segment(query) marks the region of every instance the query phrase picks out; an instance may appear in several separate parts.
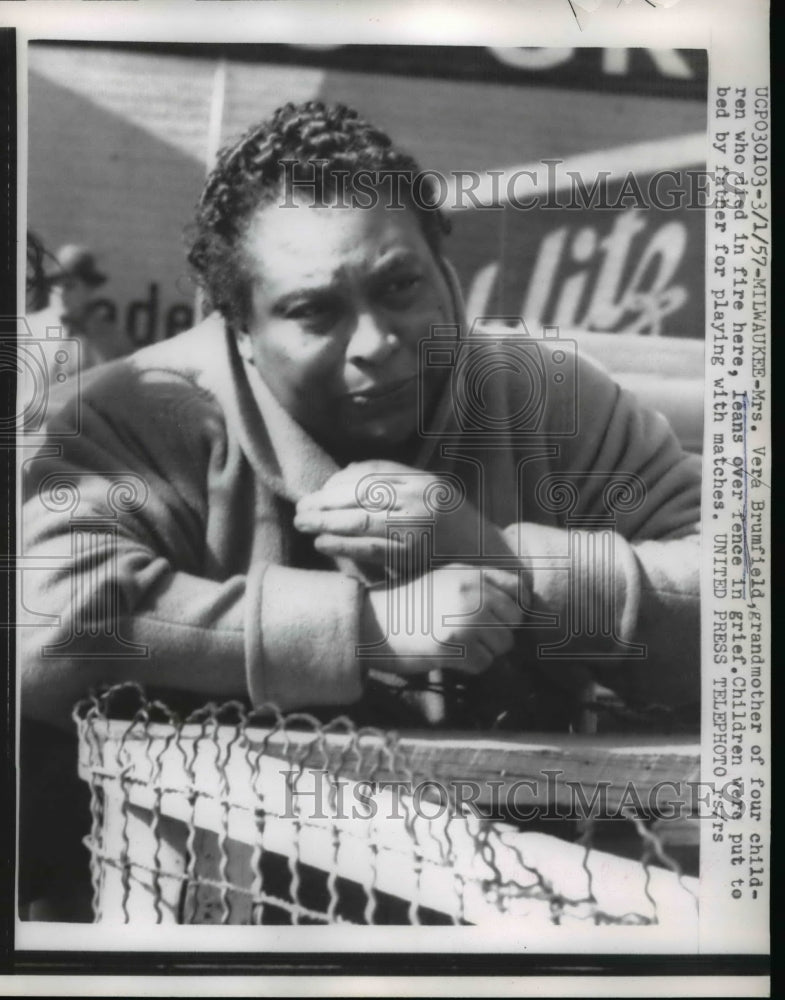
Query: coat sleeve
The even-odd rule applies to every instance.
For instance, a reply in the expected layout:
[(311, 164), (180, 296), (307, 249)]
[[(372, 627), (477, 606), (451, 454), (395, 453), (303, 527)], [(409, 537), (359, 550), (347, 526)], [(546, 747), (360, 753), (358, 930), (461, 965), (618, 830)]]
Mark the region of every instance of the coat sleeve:
[[(570, 628), (586, 633), (591, 626), (590, 594), (602, 593), (614, 635), (608, 646), (614, 657), (586, 659), (593, 676), (612, 688), (630, 704), (640, 707), (658, 704), (674, 708), (697, 704), (700, 690), (700, 514), (701, 466), (699, 457), (684, 452), (664, 416), (639, 406), (633, 396), (620, 388), (598, 368), (588, 363), (580, 365), (579, 432), (562, 449), (552, 475), (551, 499), (558, 498), (558, 482), (564, 485), (561, 497), (566, 500), (554, 526), (531, 523), (510, 525), (504, 532), (512, 549), (536, 565), (530, 576), (533, 609), (557, 615), (562, 635)], [(597, 517), (613, 515), (613, 544), (594, 559), (588, 549), (580, 553), (581, 537), (598, 539)], [(620, 655), (624, 642), (637, 645), (636, 655), (626, 658)], [(575, 659), (580, 660), (581, 640), (570, 646)], [(590, 638), (584, 648), (603, 648)]]
[(335, 573), (290, 569), (259, 559), (247, 573), (226, 576), (212, 568), (205, 531), (211, 485), (232, 478), (231, 461), (221, 414), (184, 383), (178, 387), (167, 374), (150, 392), (129, 393), (119, 384), (86, 395), (80, 406), (66, 404), (49, 424), (47, 441), (25, 464), (20, 546), (22, 561), (19, 609), (23, 712), (34, 719), (69, 726), (71, 707), (95, 686), (133, 680), (147, 687), (181, 690), (207, 698), (251, 697), (254, 702), (275, 701), (284, 710), (304, 705), (347, 704), (361, 696), (360, 673), (354, 653), (358, 632), (360, 594), (357, 582)]

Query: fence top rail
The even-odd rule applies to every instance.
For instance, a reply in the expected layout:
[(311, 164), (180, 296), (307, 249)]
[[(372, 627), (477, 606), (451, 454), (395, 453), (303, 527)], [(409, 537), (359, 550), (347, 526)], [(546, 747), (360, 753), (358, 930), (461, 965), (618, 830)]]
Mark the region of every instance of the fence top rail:
[(96, 734), (106, 741), (133, 741), (166, 738), (177, 732), (178, 741), (185, 742), (209, 738), (228, 743), (237, 738), (238, 729), (249, 743), (258, 744), (274, 756), (281, 744), (294, 748), (316, 743), (339, 749), (354, 743), (381, 746), (392, 740), (402, 749), (426, 752), (436, 761), (483, 755), (492, 761), (497, 755), (507, 755), (510, 760), (552, 755), (556, 758), (592, 761), (616, 758), (621, 762), (628, 760), (661, 760), (665, 763), (680, 761), (681, 767), (700, 763), (700, 738), (693, 733), (657, 734), (615, 733), (611, 734), (543, 733), (495, 733), (491, 735), (471, 731), (425, 730), (382, 730), (371, 727), (356, 727), (347, 719), (321, 725), (299, 714), (281, 717), (281, 725), (266, 726), (250, 721), (246, 724), (222, 723), (214, 717), (207, 717), (204, 722), (164, 723), (137, 718), (133, 720), (100, 718), (87, 720)]
[(253, 723), (234, 725), (219, 722), (213, 717), (180, 725), (147, 721), (90, 718), (80, 721), (82, 749), (80, 757), (83, 771), (100, 757), (103, 771), (149, 771), (149, 760), (159, 760), (173, 752), (204, 767), (222, 768), (230, 759), (257, 756), (285, 762), (298, 769), (322, 769), (331, 773), (388, 780), (392, 778), (429, 778), (445, 781), (474, 781), (489, 788), (491, 781), (510, 786), (523, 780), (535, 784), (539, 796), (554, 797), (558, 783), (553, 778), (580, 784), (589, 792), (602, 784), (612, 800), (621, 799), (632, 783), (642, 796), (662, 782), (685, 786), (700, 779), (700, 746), (692, 735), (647, 735), (644, 740), (631, 734), (595, 736), (568, 734), (486, 734), (447, 732), (384, 732), (372, 729), (348, 729), (340, 722), (317, 728), (296, 728), (306, 717), (291, 716), (268, 728)]

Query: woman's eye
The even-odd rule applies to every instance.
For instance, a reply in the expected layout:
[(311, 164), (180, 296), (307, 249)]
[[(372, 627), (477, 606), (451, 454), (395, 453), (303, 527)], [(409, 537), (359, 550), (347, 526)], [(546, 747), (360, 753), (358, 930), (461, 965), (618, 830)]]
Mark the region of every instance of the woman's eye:
[(293, 319), (298, 319), (311, 318), (321, 314), (325, 310), (322, 306), (312, 303), (304, 303), (296, 306), (290, 309), (287, 314), (288, 318)]
[(390, 280), (387, 284), (386, 289), (388, 295), (401, 297), (414, 292), (420, 284), (422, 280), (419, 275), (403, 275)]
[(286, 318), (313, 327), (329, 326), (336, 314), (335, 306), (327, 302), (313, 301), (315, 302), (304, 302), (293, 306), (286, 312)]

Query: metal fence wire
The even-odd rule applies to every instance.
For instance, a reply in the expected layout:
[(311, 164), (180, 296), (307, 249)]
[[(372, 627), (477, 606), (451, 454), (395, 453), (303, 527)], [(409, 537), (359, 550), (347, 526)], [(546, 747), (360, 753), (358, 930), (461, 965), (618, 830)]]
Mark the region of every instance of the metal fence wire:
[[(465, 794), (427, 746), (396, 732), (357, 727), (345, 716), (324, 724), (304, 713), (284, 715), (271, 705), (249, 712), (239, 702), (207, 706), (183, 718), (133, 685), (120, 685), (80, 703), (73, 712), (79, 733), (79, 771), (91, 788), (91, 832), (85, 842), (90, 852), (95, 921), (108, 922), (263, 924), (480, 924), (513, 918), (558, 925), (576, 920), (604, 924), (650, 924), (696, 921), (696, 879), (685, 875), (667, 848), (661, 825), (636, 817), (611, 821), (625, 826), (628, 858), (606, 852), (599, 836), (606, 822), (590, 818), (568, 823), (511, 824)], [(488, 774), (497, 788), (504, 782), (504, 770)], [(473, 751), (474, 774), (484, 765)]]

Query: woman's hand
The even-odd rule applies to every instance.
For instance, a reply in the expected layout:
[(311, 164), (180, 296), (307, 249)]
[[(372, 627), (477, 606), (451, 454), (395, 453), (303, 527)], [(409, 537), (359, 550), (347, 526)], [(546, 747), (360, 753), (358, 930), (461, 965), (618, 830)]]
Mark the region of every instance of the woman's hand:
[[(372, 460), (349, 465), (334, 475), (318, 492), (308, 495), (298, 503), (294, 524), (297, 529), (316, 536), (314, 546), (320, 552), (333, 558), (346, 557), (356, 562), (385, 567), (400, 566), (403, 555), (417, 547), (425, 526), (431, 528), (440, 554), (457, 561), (479, 553), (510, 552), (497, 528), (484, 522), (480, 512), (466, 498), (464, 488), (456, 475), (427, 472), (389, 461)], [(480, 545), (481, 532), (486, 544)]]
[(362, 643), (375, 654), (366, 661), (378, 669), (404, 675), (413, 675), (437, 669), (452, 669), (465, 674), (475, 675), (484, 672), (498, 656), (510, 651), (514, 641), (514, 630), (523, 617), (519, 602), (519, 572), (495, 569), (479, 569), (459, 564), (452, 564), (397, 586), (390, 585), (368, 590), (362, 625)]

